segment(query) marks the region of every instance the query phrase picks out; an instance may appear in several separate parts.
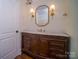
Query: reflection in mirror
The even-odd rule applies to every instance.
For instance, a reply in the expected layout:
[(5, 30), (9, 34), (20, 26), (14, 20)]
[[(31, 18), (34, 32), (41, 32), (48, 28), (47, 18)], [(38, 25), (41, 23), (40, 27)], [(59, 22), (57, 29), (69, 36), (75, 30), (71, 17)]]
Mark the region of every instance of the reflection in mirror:
[(35, 21), (38, 26), (44, 26), (48, 24), (49, 20), (48, 21), (49, 16), (49, 12), (47, 11), (49, 11), (48, 6), (44, 5), (40, 6), (36, 9), (36, 20)]

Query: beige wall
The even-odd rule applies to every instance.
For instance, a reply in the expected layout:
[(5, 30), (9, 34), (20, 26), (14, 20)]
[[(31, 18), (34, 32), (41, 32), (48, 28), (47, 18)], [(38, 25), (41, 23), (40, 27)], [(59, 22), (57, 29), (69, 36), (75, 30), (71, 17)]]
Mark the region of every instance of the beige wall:
[(78, 1), (76, 0), (67, 0), (65, 1), (66, 3), (66, 12), (68, 13), (68, 17), (67, 15), (64, 26), (65, 32), (67, 32), (71, 37), (71, 48), (70, 46), (71, 52), (71, 59), (78, 59), (78, 54), (77, 56), (78, 50), (78, 30), (77, 29), (78, 25), (77, 27), (78, 23), (78, 7), (77, 9), (78, 5), (77, 7)]
[(42, 28), (45, 28), (46, 32), (64, 32), (63, 27), (63, 23), (64, 19), (63, 18), (65, 17), (62, 16), (64, 12), (63, 7), (63, 0), (52, 0), (54, 1), (50, 0), (34, 0), (32, 5), (31, 6), (27, 6), (24, 1), (26, 0), (22, 1), (22, 19), (21, 24), (22, 22), (21, 28), (22, 26), (22, 31), (29, 31), (27, 30), (32, 31), (37, 31), (38, 27), (35, 23), (35, 18), (32, 18), (30, 13), (30, 9), (33, 7), (34, 8), (36, 8), (41, 5), (45, 5), (50, 6), (51, 4), (55, 4), (56, 6), (56, 13), (54, 17), (51, 17), (51, 15), (49, 21), (50, 21), (48, 25)]
[[(41, 28), (45, 29), (45, 31), (50, 33), (50, 32), (54, 33), (52, 32), (61, 33), (68, 33), (71, 37), (71, 50), (73, 58), (72, 56), (71, 59), (77, 59), (77, 0), (33, 0), (33, 1), (32, 5), (28, 5), (28, 6), (24, 3), (26, 3), (26, 0), (22, 0), (21, 3), (22, 3), (21, 6), (21, 12), (22, 10), (21, 15), (21, 25), (20, 25), (21, 27), (21, 31), (28, 32), (26, 31), (37, 32), (38, 27), (39, 28), (35, 23), (35, 18), (32, 18), (30, 13), (30, 9), (32, 8), (36, 8), (41, 5), (45, 5), (50, 6), (51, 4), (55, 4), (56, 8), (56, 12), (55, 16), (51, 17), (51, 15), (49, 21), (50, 19), (50, 21), (48, 25), (44, 27)], [(63, 16), (63, 13), (66, 12), (68, 13), (68, 16)], [(73, 56), (74, 55), (76, 56)]]

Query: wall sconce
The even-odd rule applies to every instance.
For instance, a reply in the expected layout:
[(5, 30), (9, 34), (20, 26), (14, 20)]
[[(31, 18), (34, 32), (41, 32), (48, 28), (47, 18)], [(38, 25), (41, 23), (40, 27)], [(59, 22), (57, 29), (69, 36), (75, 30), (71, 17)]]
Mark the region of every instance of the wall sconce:
[(55, 14), (55, 5), (51, 5), (50, 8), (50, 12), (51, 16), (54, 16)]
[(35, 10), (33, 8), (30, 10), (32, 17), (36, 16), (35, 15)]

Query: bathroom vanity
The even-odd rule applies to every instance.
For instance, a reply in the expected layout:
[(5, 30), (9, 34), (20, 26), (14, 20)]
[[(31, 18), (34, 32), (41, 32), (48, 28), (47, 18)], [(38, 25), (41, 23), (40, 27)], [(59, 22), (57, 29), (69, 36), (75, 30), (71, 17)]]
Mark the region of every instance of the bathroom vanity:
[(35, 59), (69, 59), (69, 45), (70, 37), (64, 34), (63, 35), (57, 34), (50, 34), (38, 33), (34, 33), (22, 32), (22, 55), (24, 53), (31, 56)]

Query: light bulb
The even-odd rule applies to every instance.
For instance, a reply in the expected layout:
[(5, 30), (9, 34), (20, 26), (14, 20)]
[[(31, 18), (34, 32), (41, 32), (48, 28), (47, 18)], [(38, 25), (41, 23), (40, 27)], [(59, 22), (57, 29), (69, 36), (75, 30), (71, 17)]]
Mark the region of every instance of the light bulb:
[(55, 10), (55, 5), (51, 5), (50, 8), (51, 10)]
[(32, 15), (33, 18), (35, 16), (35, 12), (33, 8), (30, 10), (30, 11)]
[(32, 13), (34, 13), (34, 9), (33, 8), (29, 11)]
[(51, 16), (54, 16), (55, 14), (55, 5), (51, 5), (50, 8), (50, 12)]

